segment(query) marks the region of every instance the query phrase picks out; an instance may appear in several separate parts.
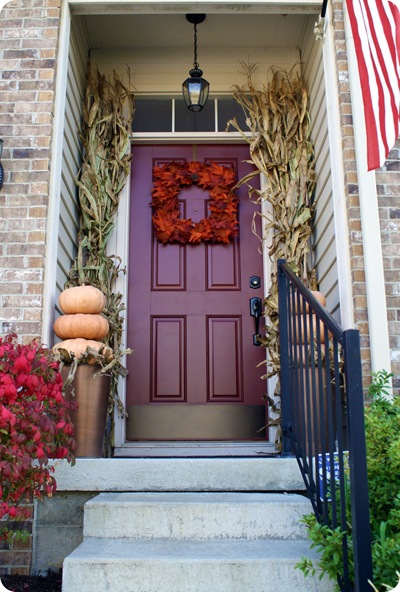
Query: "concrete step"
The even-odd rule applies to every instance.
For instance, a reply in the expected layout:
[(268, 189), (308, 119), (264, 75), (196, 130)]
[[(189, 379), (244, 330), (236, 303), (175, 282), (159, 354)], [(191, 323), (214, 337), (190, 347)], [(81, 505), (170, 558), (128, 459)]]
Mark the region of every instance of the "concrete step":
[(235, 539), (280, 538), (287, 539), (306, 538), (306, 528), (298, 521), (301, 516), (311, 511), (311, 505), (308, 499), (303, 496), (295, 494), (249, 493), (157, 493), (131, 493), (103, 493), (85, 504), (84, 521), (84, 536), (102, 538), (185, 539)]
[(254, 458), (130, 458), (78, 459), (73, 467), (65, 460), (53, 460), (58, 491), (118, 491), (122, 492), (133, 491), (143, 492), (168, 491), (222, 491), (254, 492), (277, 491), (305, 491), (304, 483), (295, 458), (265, 458), (261, 456)]
[(332, 592), (333, 584), (325, 579), (321, 581), (318, 577), (306, 578), (295, 566), (302, 556), (315, 557), (307, 541), (301, 540), (178, 540), (153, 539), (147, 540), (88, 538), (64, 561), (62, 592), (141, 592)]

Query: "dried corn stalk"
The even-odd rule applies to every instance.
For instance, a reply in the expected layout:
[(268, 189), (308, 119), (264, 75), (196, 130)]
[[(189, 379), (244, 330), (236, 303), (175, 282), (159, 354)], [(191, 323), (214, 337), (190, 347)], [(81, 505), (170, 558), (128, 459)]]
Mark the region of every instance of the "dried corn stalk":
[[(274, 71), (272, 81), (260, 90), (256, 89), (251, 80), (256, 66), (242, 63), (248, 81), (244, 87), (235, 86), (234, 96), (245, 112), (246, 124), (250, 131), (250, 136), (240, 129), (235, 118), (227, 123), (236, 129), (249, 144), (251, 161), (257, 169), (238, 183), (249, 185), (249, 195), (256, 203), (269, 202), (271, 211), (271, 218), (263, 217), (265, 234), (269, 231), (272, 238), (269, 253), (273, 266), (270, 291), (265, 301), (265, 312), (267, 319), (266, 335), (263, 342), (268, 352), (266, 379), (277, 375), (280, 369), (277, 270), (277, 260), (282, 257), (311, 289), (315, 289), (315, 272), (309, 266), (310, 241), (315, 208), (313, 201), (315, 186), (314, 151), (310, 136), (310, 120), (308, 110), (308, 95), (303, 80), (298, 76), (279, 70)], [(254, 189), (250, 184), (252, 177), (261, 174), (266, 179), (262, 190)], [(269, 398), (273, 410), (279, 414), (279, 407), (275, 399)], [(279, 383), (274, 394), (279, 396)], [(274, 424), (280, 424), (278, 417)]]
[(119, 412), (126, 413), (117, 393), (118, 376), (126, 373), (121, 363), (121, 357), (130, 350), (121, 351), (122, 330), (124, 306), (121, 293), (115, 292), (115, 283), (120, 273), (124, 273), (119, 256), (107, 254), (107, 245), (115, 226), (115, 217), (119, 203), (119, 195), (126, 182), (130, 165), (130, 132), (134, 109), (134, 93), (124, 85), (116, 74), (109, 81), (98, 72), (95, 77), (89, 73), (83, 105), (83, 116), (81, 129), (79, 135), (82, 147), (82, 166), (77, 180), (79, 201), (81, 213), (80, 228), (78, 235), (78, 254), (69, 275), (67, 286), (89, 284), (97, 287), (106, 295), (107, 301), (104, 313), (109, 322), (110, 330), (106, 342), (114, 351), (114, 358), (105, 370), (112, 374), (109, 413), (113, 427), (114, 404), (118, 404)]

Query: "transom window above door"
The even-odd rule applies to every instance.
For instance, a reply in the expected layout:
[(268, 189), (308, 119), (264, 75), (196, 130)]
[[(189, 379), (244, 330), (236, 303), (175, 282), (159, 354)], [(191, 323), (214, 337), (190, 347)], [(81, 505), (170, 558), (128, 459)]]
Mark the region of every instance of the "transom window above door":
[[(166, 132), (226, 132), (227, 122), (231, 119), (236, 118), (242, 130), (246, 130), (245, 116), (241, 107), (232, 97), (209, 98), (204, 108), (199, 112), (193, 112), (188, 109), (183, 98), (149, 97), (139, 97), (135, 97), (135, 112), (132, 125), (132, 131), (137, 133)], [(235, 131), (232, 127), (229, 131)]]

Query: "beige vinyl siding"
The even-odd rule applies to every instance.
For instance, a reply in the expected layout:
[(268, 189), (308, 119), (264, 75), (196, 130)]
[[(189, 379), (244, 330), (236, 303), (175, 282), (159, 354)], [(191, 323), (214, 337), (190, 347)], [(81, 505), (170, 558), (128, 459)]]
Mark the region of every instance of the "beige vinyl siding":
[(80, 150), (78, 132), (81, 123), (82, 99), (85, 87), (88, 58), (88, 49), (85, 30), (81, 19), (73, 19), (71, 30), (71, 40), (69, 53), (67, 81), (65, 121), (63, 147), (61, 188), (60, 199), (60, 216), (57, 261), (56, 288), (57, 303), (59, 294), (64, 288), (72, 263), (77, 253), (77, 237), (79, 217), (79, 208), (77, 200), (77, 189), (75, 181), (80, 165)]
[(315, 198), (317, 206), (313, 235), (313, 256), (318, 276), (319, 288), (327, 296), (327, 308), (340, 322), (340, 312), (339, 293), (334, 220), (333, 198), (329, 144), (327, 111), (325, 95), (324, 70), (322, 50), (323, 46), (322, 41), (316, 39), (314, 32), (315, 17), (309, 17), (305, 32), (301, 49), (301, 57), (304, 77), (309, 91), (312, 128), (312, 137), (315, 147), (317, 184)]
[[(156, 48), (152, 49), (128, 49), (106, 50), (94, 48), (91, 52), (91, 59), (98, 67), (102, 73), (108, 76), (115, 70), (125, 83), (131, 82), (137, 95), (143, 94), (150, 96), (164, 95), (169, 96), (181, 96), (181, 86), (183, 81), (188, 74), (188, 56), (179, 48), (170, 47), (162, 50)], [(234, 85), (243, 86), (246, 82), (241, 61), (258, 65), (253, 77), (253, 81), (256, 85), (265, 83), (273, 75), (271, 70), (273, 66), (289, 70), (299, 63), (299, 52), (297, 48), (248, 48), (238, 47), (214, 48), (204, 47), (202, 51), (202, 57), (201, 66), (211, 86), (210, 97), (220, 94), (232, 95)]]

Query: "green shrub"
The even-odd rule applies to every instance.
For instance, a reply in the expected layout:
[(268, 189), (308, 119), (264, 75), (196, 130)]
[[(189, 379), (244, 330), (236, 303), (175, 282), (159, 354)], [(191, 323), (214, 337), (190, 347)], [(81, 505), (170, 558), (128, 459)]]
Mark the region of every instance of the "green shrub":
[[(372, 375), (372, 383), (369, 390), (371, 404), (365, 407), (365, 422), (371, 530), (372, 534), (372, 554), (374, 587), (377, 592), (386, 592), (388, 587), (395, 587), (398, 582), (398, 571), (400, 564), (400, 397), (389, 398), (388, 388), (391, 375), (383, 370)], [(335, 580), (343, 573), (342, 537), (348, 535), (350, 577), (353, 572), (351, 517), (351, 507), (347, 504), (348, 528), (346, 532), (319, 524), (314, 514), (307, 515), (303, 520), (307, 527), (309, 536), (312, 542), (311, 546), (319, 551), (320, 555), (318, 566), (324, 574)], [(315, 573), (315, 566), (309, 558), (304, 558), (297, 566), (306, 575)], [(346, 498), (349, 499), (349, 484), (346, 483), (347, 493)]]

